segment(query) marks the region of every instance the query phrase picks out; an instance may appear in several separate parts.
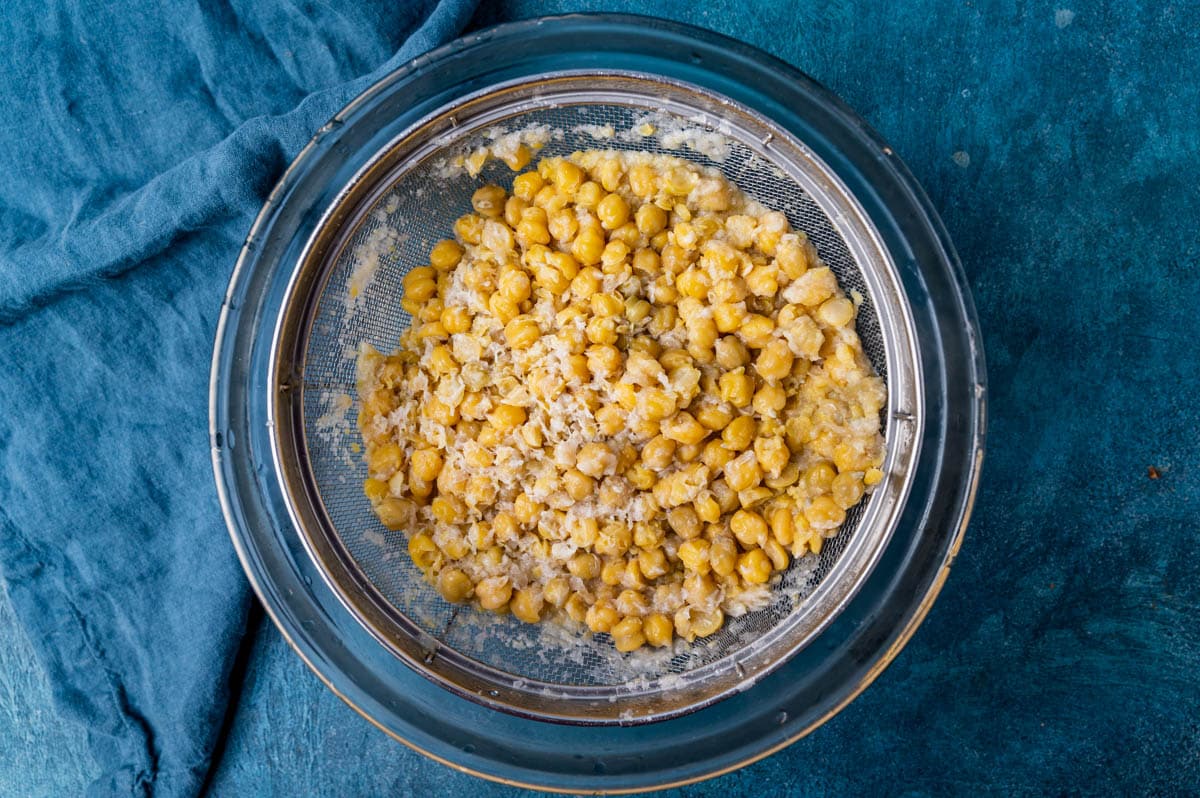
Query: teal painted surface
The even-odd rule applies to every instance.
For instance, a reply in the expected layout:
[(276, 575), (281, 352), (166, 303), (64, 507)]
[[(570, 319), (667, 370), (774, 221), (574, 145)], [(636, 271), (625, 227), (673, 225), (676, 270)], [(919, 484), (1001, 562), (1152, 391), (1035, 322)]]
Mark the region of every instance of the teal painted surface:
[[(1200, 370), (1193, 342), (1198, 330), (1200, 175), (1200, 9), (1183, 4), (960, 2), (925, 1), (911, 4), (765, 4), (752, 12), (742, 3), (500, 3), (480, 13), (481, 22), (584, 8), (649, 12), (708, 27), (753, 43), (804, 69), (844, 98), (887, 138), (925, 187), (954, 237), (975, 294), (989, 359), (991, 395), (988, 461), (972, 526), (942, 596), (911, 644), (860, 699), (809, 738), (743, 771), (670, 794), (691, 796), (869, 794), (1200, 793), (1200, 488)], [(329, 694), (265, 623), (257, 632), (236, 713), (210, 789), (214, 795), (516, 795), (428, 762), (388, 739)], [(78, 730), (62, 728), (45, 708), (48, 696), (3, 624), (0, 645), (11, 649), (0, 679), (0, 795), (61, 794), (91, 779)], [(52, 761), (57, 772), (38, 782), (26, 770)]]

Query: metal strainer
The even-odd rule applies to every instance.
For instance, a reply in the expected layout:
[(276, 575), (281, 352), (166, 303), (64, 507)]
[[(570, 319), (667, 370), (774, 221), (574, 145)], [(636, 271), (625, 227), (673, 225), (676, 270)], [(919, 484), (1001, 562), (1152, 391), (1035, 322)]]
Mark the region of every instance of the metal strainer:
[[(914, 324), (895, 266), (868, 217), (831, 169), (797, 138), (750, 110), (700, 86), (635, 72), (579, 70), (510, 81), (452, 101), (385, 143), (332, 200), (300, 255), (284, 296), (270, 351), (272, 454), (288, 513), (323, 577), (351, 614), (404, 664), (460, 695), (524, 717), (587, 724), (622, 724), (660, 720), (700, 708), (752, 685), (824, 630), (866, 579), (899, 519), (919, 451), (924, 411)], [(476, 177), (453, 165), (456, 158), (519, 131), (535, 131), (547, 141), (535, 158), (588, 149), (625, 149), (677, 155), (720, 170), (749, 196), (786, 214), (794, 227), (807, 233), (846, 291), (862, 294), (858, 331), (869, 359), (887, 384), (885, 480), (849, 514), (841, 532), (815, 557), (799, 558), (783, 576), (770, 607), (732, 619), (714, 636), (662, 650), (617, 654), (605, 635), (586, 635), (549, 623), (532, 625), (444, 601), (409, 561), (403, 536), (382, 529), (361, 490), (365, 472), (355, 420), (355, 350), (362, 341), (389, 352), (411, 320), (397, 302), (407, 270), (426, 263), (431, 244), (450, 235), (453, 220), (468, 210), (472, 190), (487, 181), (508, 185), (514, 173), (494, 159)]]

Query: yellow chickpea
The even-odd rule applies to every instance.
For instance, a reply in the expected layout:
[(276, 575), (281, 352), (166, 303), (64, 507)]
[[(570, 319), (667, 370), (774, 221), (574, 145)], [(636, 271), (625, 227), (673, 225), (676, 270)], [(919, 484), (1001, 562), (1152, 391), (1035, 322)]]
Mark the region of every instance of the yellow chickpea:
[(434, 449), (421, 449), (414, 452), (411, 458), (410, 465), (413, 476), (426, 481), (432, 481), (436, 479), (441, 471), (443, 464), (443, 460), (440, 454)]
[(709, 561), (713, 572), (721, 576), (727, 576), (735, 571), (738, 556), (737, 545), (734, 539), (726, 535), (717, 535), (711, 541), (709, 551)]
[(771, 534), (777, 542), (785, 546), (791, 545), (795, 537), (794, 506), (778, 506), (771, 511), (769, 517)]
[(563, 476), (563, 488), (574, 501), (581, 501), (591, 495), (595, 488), (595, 480), (577, 469), (570, 469)]
[(783, 409), (786, 403), (787, 395), (783, 388), (778, 385), (765, 384), (755, 394), (752, 401), (752, 406), (755, 413), (765, 417), (776, 417)]
[(685, 568), (690, 571), (702, 574), (708, 573), (711, 568), (709, 555), (711, 543), (703, 538), (694, 538), (685, 541), (679, 546), (678, 555)]
[(448, 333), (453, 334), (468, 332), (471, 329), (472, 319), (470, 311), (463, 307), (457, 307), (451, 306), (443, 309), (440, 316), (441, 323)]
[(513, 181), (513, 194), (523, 199), (528, 202), (532, 202), (534, 198), (544, 185), (542, 177), (536, 172), (526, 172), (515, 177)]
[(539, 167), (539, 173), (545, 170), (544, 176), (550, 180), (561, 193), (570, 196), (574, 194), (585, 180), (585, 174), (581, 168), (567, 160), (560, 158), (544, 160)]
[(817, 319), (823, 323), (833, 327), (844, 327), (854, 319), (855, 311), (853, 303), (845, 297), (834, 297), (821, 304), (815, 314)]
[(814, 529), (823, 530), (835, 529), (845, 521), (845, 510), (837, 504), (831, 496), (823, 495), (812, 500), (804, 511), (804, 516)]
[(737, 332), (738, 337), (749, 347), (753, 349), (762, 349), (775, 340), (774, 334), (776, 329), (775, 321), (760, 314), (747, 314)]
[(752, 400), (754, 392), (754, 383), (752, 378), (740, 369), (723, 373), (719, 379), (719, 389), (721, 399), (739, 408), (748, 406)]
[(695, 413), (696, 419), (709, 430), (717, 431), (725, 428), (732, 420), (734, 415), (729, 406), (723, 403), (709, 402), (698, 408)]
[(667, 522), (679, 537), (687, 540), (697, 537), (702, 531), (700, 520), (694, 508), (690, 504), (671, 508), (667, 513)]
[(832, 464), (822, 461), (811, 465), (803, 474), (803, 481), (810, 491), (816, 493), (830, 492), (837, 473)]
[(610, 602), (602, 601), (595, 604), (586, 610), (585, 622), (591, 631), (597, 633), (609, 632), (620, 621), (620, 616)]
[(445, 568), (438, 574), (438, 588), (446, 600), (457, 603), (467, 600), (474, 590), (474, 586), (470, 579), (462, 570), (455, 568)]
[(687, 411), (680, 411), (662, 423), (662, 433), (664, 437), (682, 444), (698, 444), (708, 435), (708, 430), (702, 425)]
[(459, 263), (464, 253), (463, 247), (453, 240), (447, 239), (438, 242), (432, 249), (430, 253), (430, 263), (437, 271), (447, 271)]
[(498, 432), (508, 432), (526, 421), (527, 414), (524, 408), (515, 405), (501, 404), (487, 416), (488, 420)]
[(483, 579), (475, 587), (475, 593), (481, 607), (491, 611), (499, 611), (506, 607), (512, 595), (512, 586), (507, 576), (496, 576)]
[(656, 421), (661, 421), (672, 416), (676, 411), (676, 402), (673, 396), (663, 389), (656, 387), (648, 387), (641, 391), (639, 397), (639, 409), (643, 417)]
[(779, 380), (788, 375), (791, 370), (794, 358), (785, 340), (775, 339), (765, 346), (761, 351), (755, 363), (755, 370), (766, 380)]
[(409, 539), (408, 550), (410, 557), (416, 566), (423, 571), (429, 570), (440, 556), (439, 549), (430, 536), (424, 533), (419, 533), (414, 535)]
[(515, 349), (526, 349), (540, 338), (541, 333), (536, 320), (529, 316), (519, 316), (508, 322), (505, 328), (504, 333), (509, 346)]
[(739, 510), (730, 518), (730, 529), (739, 542), (745, 547), (760, 546), (766, 539), (768, 531), (768, 526), (765, 520), (757, 512), (746, 510)]
[(779, 287), (775, 269), (765, 266), (761, 266), (754, 269), (746, 278), (747, 289), (756, 296), (767, 297), (775, 295)]
[(544, 599), (541, 591), (530, 588), (523, 588), (514, 592), (511, 598), (510, 609), (513, 615), (525, 623), (536, 623), (541, 620), (541, 615), (544, 604)]
[(591, 477), (598, 477), (615, 467), (617, 459), (615, 455), (606, 444), (599, 442), (589, 442), (580, 448), (576, 461), (576, 468), (583, 473)]
[(759, 464), (764, 474), (777, 477), (788, 464), (790, 457), (790, 453), (782, 436), (775, 435), (773, 436), (762, 436), (754, 440), (754, 450)]
[(479, 244), (483, 228), (483, 218), (475, 214), (467, 214), (457, 219), (454, 225), (454, 232), (459, 241), (464, 244)]
[(744, 451), (752, 445), (757, 431), (757, 423), (751, 416), (738, 416), (729, 423), (722, 432), (721, 437), (726, 446), (736, 452)]
[(476, 213), (489, 217), (497, 217), (503, 214), (506, 194), (504, 189), (493, 184), (488, 184), (476, 190), (472, 196), (472, 205)]
[(648, 644), (655, 647), (663, 647), (670, 644), (674, 633), (673, 623), (670, 618), (661, 613), (653, 613), (642, 619), (643, 626), (642, 630)]
[(588, 228), (581, 231), (571, 244), (571, 255), (583, 265), (593, 265), (600, 262), (605, 243), (602, 233), (592, 228)]
[(732, 370), (745, 366), (750, 362), (750, 355), (745, 345), (735, 335), (725, 335), (715, 342), (715, 348), (716, 361), (723, 369)]
[(613, 317), (597, 317), (593, 316), (586, 325), (587, 339), (596, 344), (613, 344), (617, 342), (616, 321)]
[(620, 652), (625, 653), (630, 652), (642, 647), (647, 642), (643, 630), (643, 623), (641, 619), (636, 617), (627, 617), (612, 626), (610, 631), (615, 648)]
[(738, 561), (737, 571), (748, 584), (763, 584), (769, 580), (772, 570), (772, 563), (762, 549), (755, 548), (741, 555)]
[(673, 462), (675, 450), (677, 445), (676, 441), (660, 435), (648, 441), (644, 446), (641, 453), (642, 461), (650, 468), (657, 470), (665, 468)]
[(728, 463), (724, 469), (725, 478), (731, 488), (735, 491), (742, 491), (755, 486), (761, 481), (762, 473), (754, 451), (746, 451)]
[(771, 566), (774, 571), (782, 571), (786, 569), (790, 562), (790, 557), (783, 545), (773, 538), (768, 538), (762, 546), (762, 550), (771, 562)]
[(712, 470), (716, 471), (723, 468), (738, 454), (731, 450), (720, 440), (709, 440), (705, 445), (700, 455), (701, 461)]
[(498, 281), (497, 290), (505, 299), (515, 304), (519, 304), (530, 297), (532, 288), (529, 276), (525, 271), (519, 268), (512, 268), (502, 272)]
[(618, 194), (610, 193), (599, 202), (596, 209), (602, 226), (607, 230), (613, 230), (625, 224), (629, 218), (630, 210), (627, 202)]

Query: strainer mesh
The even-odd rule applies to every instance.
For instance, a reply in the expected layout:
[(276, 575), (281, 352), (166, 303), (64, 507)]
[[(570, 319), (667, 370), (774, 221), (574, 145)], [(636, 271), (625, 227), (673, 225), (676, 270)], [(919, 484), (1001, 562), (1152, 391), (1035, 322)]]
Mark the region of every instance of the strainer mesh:
[[(390, 352), (411, 319), (397, 304), (407, 270), (425, 264), (432, 244), (451, 235), (452, 221), (468, 210), (472, 190), (487, 181), (509, 186), (513, 175), (502, 162), (490, 161), (476, 178), (446, 167), (446, 151), (406, 167), (372, 206), (359, 216), (359, 226), (336, 257), (320, 297), (308, 340), (303, 369), (304, 432), (313, 478), (328, 518), (360, 570), (379, 595), (438, 641), (468, 657), (533, 684), (619, 686), (636, 693), (640, 686), (670, 685), (672, 677), (714, 663), (802, 611), (802, 602), (832, 569), (858, 526), (864, 504), (851, 510), (839, 535), (828, 541), (820, 556), (799, 559), (783, 577), (771, 607), (729, 620), (720, 633), (691, 645), (680, 643), (672, 650), (616, 655), (605, 635), (581, 636), (552, 624), (531, 625), (445, 602), (409, 561), (404, 534), (383, 529), (372, 513), (361, 487), (366, 474), (356, 428), (355, 349), (363, 341)], [(887, 380), (883, 337), (866, 283), (840, 233), (815, 201), (792, 178), (731, 137), (724, 138), (727, 149), (716, 161), (696, 149), (693, 137), (675, 137), (685, 144), (672, 150), (668, 138), (626, 136), (648, 116), (644, 108), (615, 104), (581, 104), (530, 109), (485, 132), (468, 134), (453, 144), (455, 153), (470, 150), (498, 134), (544, 125), (553, 133), (537, 157), (565, 154), (581, 149), (629, 149), (677, 155), (720, 170), (743, 191), (766, 206), (784, 212), (794, 227), (807, 233), (848, 294), (856, 291), (863, 297), (857, 330), (875, 370)], [(697, 124), (657, 111), (656, 128)], [(363, 286), (357, 298), (350, 299), (351, 284)], [(616, 135), (596, 135), (607, 127)]]

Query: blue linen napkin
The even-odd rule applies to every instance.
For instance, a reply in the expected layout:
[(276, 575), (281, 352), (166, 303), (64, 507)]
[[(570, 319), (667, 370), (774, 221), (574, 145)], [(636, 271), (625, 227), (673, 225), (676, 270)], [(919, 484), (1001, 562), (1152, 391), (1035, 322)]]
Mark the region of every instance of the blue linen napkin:
[(49, 676), (60, 713), (83, 723), (102, 774), (91, 786), (92, 794), (189, 795), (203, 786), (227, 701), (229, 670), (243, 633), (250, 594), (225, 531), (213, 486), (207, 440), (207, 390), (211, 349), (220, 303), (242, 239), (275, 180), (317, 127), (379, 76), (457, 34), (473, 12), (473, 0), (427, 0), (411, 3), (345, 0), (159, 4), (145, 0), (103, 4), (18, 0), (0, 14), (0, 483), (0, 576)]

